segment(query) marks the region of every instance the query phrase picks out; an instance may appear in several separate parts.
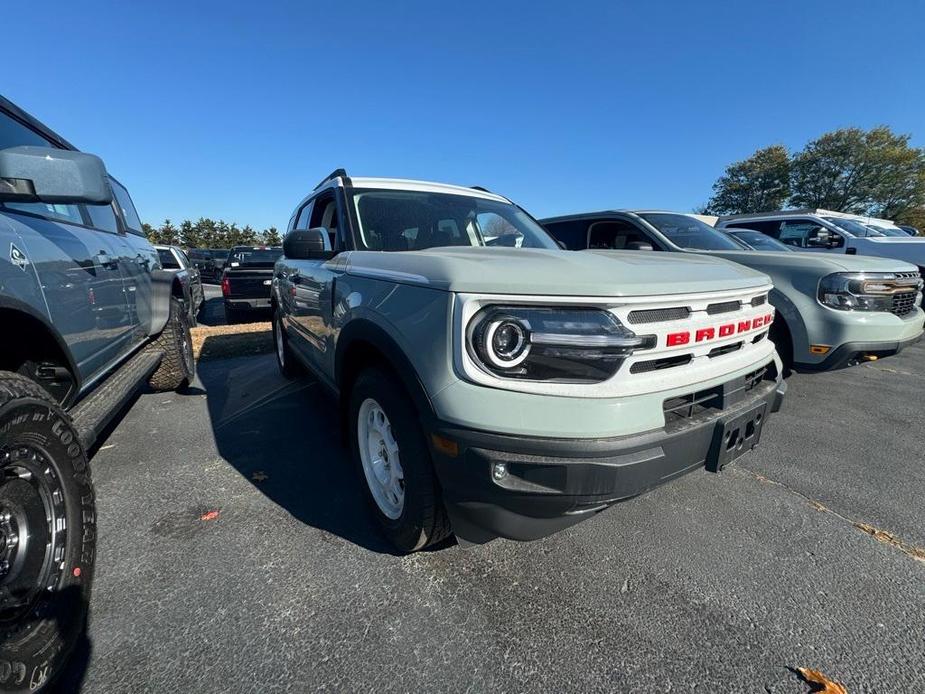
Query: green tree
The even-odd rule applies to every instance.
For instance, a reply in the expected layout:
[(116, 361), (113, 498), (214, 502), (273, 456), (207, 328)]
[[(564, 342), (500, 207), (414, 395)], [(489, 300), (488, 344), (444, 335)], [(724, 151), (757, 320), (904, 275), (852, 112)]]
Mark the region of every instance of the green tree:
[(723, 175), (713, 184), (713, 195), (702, 210), (704, 214), (738, 214), (779, 209), (790, 195), (790, 159), (786, 148), (781, 145), (773, 145), (759, 150), (746, 159), (729, 165)]
[(844, 212), (894, 218), (908, 210), (925, 204), (925, 151), (908, 146), (910, 136), (893, 133), (886, 125), (867, 131), (857, 128), (844, 128), (827, 133), (808, 143), (793, 159), (791, 167), (792, 205), (799, 207), (822, 208)]
[(278, 231), (274, 225), (262, 231), (261, 235), (265, 244), (271, 246), (280, 246), (282, 243), (282, 239)]

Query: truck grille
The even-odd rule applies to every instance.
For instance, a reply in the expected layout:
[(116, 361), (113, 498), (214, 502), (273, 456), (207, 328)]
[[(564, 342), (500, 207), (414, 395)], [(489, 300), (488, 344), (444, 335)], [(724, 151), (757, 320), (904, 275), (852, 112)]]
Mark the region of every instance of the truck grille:
[(708, 315), (715, 315), (729, 312), (738, 311), (741, 307), (741, 301), (730, 301), (726, 302), (716, 303), (710, 304), (707, 308)]
[(639, 324), (663, 322), (687, 319), (690, 315), (690, 309), (687, 307), (673, 307), (669, 308), (631, 311), (628, 316), (629, 323), (634, 324)]
[(893, 314), (901, 317), (913, 312), (915, 309), (916, 292), (905, 292), (893, 295), (891, 311)]

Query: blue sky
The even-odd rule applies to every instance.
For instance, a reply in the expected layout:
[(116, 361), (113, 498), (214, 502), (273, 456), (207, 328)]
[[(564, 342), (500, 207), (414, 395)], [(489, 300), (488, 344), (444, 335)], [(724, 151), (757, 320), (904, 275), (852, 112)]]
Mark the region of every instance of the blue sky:
[(409, 177), (488, 187), (517, 201), (537, 216), (610, 207), (646, 206), (688, 210), (709, 198), (712, 183), (727, 164), (773, 142), (793, 148), (834, 127), (887, 124), (925, 146), (925, 4), (917, 2), (605, 2), (597, 3), (485, 2), (395, 2), (205, 1), (111, 2), (10, 2), (4, 9), (4, 68), (0, 91), (83, 149), (100, 155), (131, 191), (142, 218), (150, 222), (207, 216), (259, 227), (284, 226), (296, 202), (332, 169), (343, 166), (353, 174)]

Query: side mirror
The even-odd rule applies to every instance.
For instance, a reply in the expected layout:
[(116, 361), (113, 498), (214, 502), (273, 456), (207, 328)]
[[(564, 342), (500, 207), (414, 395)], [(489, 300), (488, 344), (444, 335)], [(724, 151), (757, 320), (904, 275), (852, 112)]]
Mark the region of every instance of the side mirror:
[(22, 146), (0, 150), (0, 202), (38, 202), (68, 204), (82, 203), (103, 205), (112, 203), (112, 193), (105, 167), (101, 159), (92, 154), (44, 147)]
[(830, 247), (830, 234), (828, 230), (821, 227), (819, 227), (810, 232), (806, 239), (806, 246), (814, 248), (826, 248)]
[(654, 251), (654, 247), (650, 243), (638, 241), (634, 241), (628, 243), (626, 247), (627, 250)]
[(294, 230), (288, 233), (283, 241), (283, 253), (287, 258), (299, 260), (320, 259), (328, 259), (334, 256), (330, 243), (330, 236), (328, 231), (324, 226), (305, 230)]

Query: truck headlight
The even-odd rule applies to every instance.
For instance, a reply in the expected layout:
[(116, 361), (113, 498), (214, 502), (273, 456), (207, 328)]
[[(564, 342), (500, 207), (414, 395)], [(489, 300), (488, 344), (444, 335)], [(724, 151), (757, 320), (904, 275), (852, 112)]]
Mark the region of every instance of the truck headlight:
[(626, 358), (636, 349), (654, 347), (654, 336), (638, 336), (624, 326), (610, 312), (593, 308), (556, 308), (513, 306), (488, 306), (479, 311), (471, 320), (467, 332), (467, 346), (471, 356), (483, 369), (498, 377), (524, 380), (587, 383), (603, 381), (614, 375)]
[(894, 273), (857, 273), (836, 273), (825, 276), (820, 280), (818, 288), (818, 301), (824, 305), (838, 310), (877, 311), (889, 312), (892, 307), (894, 294), (916, 293), (921, 289), (922, 279), (898, 275)]

